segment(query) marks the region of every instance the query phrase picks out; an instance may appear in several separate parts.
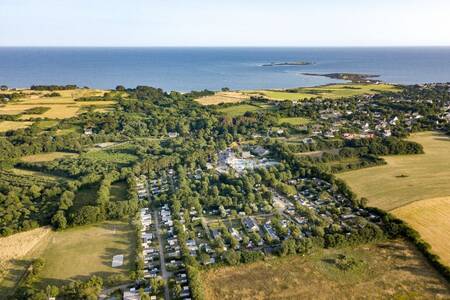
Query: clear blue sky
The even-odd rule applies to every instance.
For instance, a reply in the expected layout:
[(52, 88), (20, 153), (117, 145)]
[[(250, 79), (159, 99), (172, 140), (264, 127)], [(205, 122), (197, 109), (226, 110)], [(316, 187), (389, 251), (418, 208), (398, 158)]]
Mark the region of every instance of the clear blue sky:
[(0, 0), (0, 46), (396, 46), (419, 45), (450, 45), (450, 0), (265, 0)]

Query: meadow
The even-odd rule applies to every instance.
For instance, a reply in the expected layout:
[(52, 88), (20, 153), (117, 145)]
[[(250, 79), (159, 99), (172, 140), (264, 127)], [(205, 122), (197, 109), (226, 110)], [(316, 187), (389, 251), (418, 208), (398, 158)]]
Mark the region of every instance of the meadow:
[(223, 108), (219, 108), (218, 110), (223, 113), (231, 117), (235, 117), (244, 115), (247, 112), (251, 112), (260, 110), (261, 108), (257, 106), (249, 104), (238, 104), (240, 105), (235, 105)]
[[(127, 223), (115, 221), (108, 221), (102, 223), (73, 228), (62, 231), (56, 232), (46, 228), (40, 228), (30, 231), (13, 235), (6, 238), (1, 238), (2, 248), (8, 251), (1, 251), (0, 258), (4, 259), (8, 258), (10, 262), (3, 270), (4, 276), (2, 281), (0, 277), (0, 294), (4, 296), (11, 292), (19, 278), (23, 275), (24, 271), (34, 258), (42, 258), (45, 263), (36, 286), (45, 288), (48, 284), (63, 285), (73, 280), (86, 279), (93, 275), (97, 275), (107, 279), (110, 275), (117, 274), (128, 275), (129, 271), (133, 270), (133, 251), (136, 242), (133, 227)], [(112, 268), (112, 257), (119, 254), (124, 254), (124, 266)], [(6, 249), (3, 245), (9, 245)]]
[(32, 163), (47, 162), (52, 161), (58, 159), (72, 157), (79, 155), (75, 153), (61, 152), (50, 152), (48, 153), (43, 153), (21, 157), (21, 161)]
[(6, 131), (21, 129), (26, 128), (32, 125), (33, 123), (34, 122), (24, 121), (0, 121), (0, 132), (8, 132)]
[[(356, 248), (333, 249), (325, 250), (306, 256), (293, 256), (282, 258), (273, 258), (247, 265), (206, 270), (202, 275), (202, 279), (206, 299), (354, 299), (358, 298), (373, 299), (419, 299), (446, 298), (450, 297), (450, 286), (425, 260), (421, 254), (411, 245), (404, 241), (398, 240), (361, 246)], [(357, 262), (354, 268), (344, 270), (337, 267), (336, 259), (343, 256)]]
[(280, 118), (279, 123), (280, 124), (286, 123), (292, 125), (296, 126), (300, 125), (304, 125), (309, 123), (309, 121), (307, 118), (299, 117), (283, 117), (285, 118)]
[(262, 96), (272, 100), (282, 101), (283, 100), (303, 100), (311, 98), (317, 98), (319, 97), (324, 98), (337, 99), (342, 97), (346, 97), (369, 94), (375, 94), (382, 91), (391, 91), (395, 92), (401, 90), (393, 85), (385, 84), (355, 84), (349, 83), (347, 84), (340, 84), (328, 85), (313, 87), (298, 88), (286, 90), (267, 90), (243, 91), (243, 93), (249, 96)]

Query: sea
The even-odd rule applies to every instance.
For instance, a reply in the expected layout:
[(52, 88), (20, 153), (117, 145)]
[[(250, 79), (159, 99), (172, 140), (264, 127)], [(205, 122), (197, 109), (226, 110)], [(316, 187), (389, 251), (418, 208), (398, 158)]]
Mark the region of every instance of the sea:
[[(334, 48), (142, 48), (53, 48), (1, 47), (0, 52), (0, 83), (11, 87), (22, 88), (40, 84), (74, 84), (96, 88), (112, 89), (119, 85), (130, 87), (141, 85), (158, 87), (168, 91), (176, 90), (182, 92), (205, 89), (216, 90), (226, 87), (233, 89), (273, 89), (312, 86), (340, 82), (326, 77), (310, 76), (302, 73), (314, 73), (321, 74), (347, 72), (379, 75), (380, 80), (391, 83), (406, 84), (441, 82), (450, 82), (450, 47), (414, 47)], [(293, 62), (308, 61), (310, 65), (280, 66), (263, 66), (263, 64)]]

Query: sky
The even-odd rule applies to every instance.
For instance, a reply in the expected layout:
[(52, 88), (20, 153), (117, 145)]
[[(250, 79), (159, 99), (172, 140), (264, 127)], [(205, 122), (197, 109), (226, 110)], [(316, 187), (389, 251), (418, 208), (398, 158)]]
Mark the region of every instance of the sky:
[(450, 46), (450, 0), (241, 0), (0, 0), (0, 46), (140, 46), (144, 47), (157, 46), (269, 46), (273, 47), (294, 46)]

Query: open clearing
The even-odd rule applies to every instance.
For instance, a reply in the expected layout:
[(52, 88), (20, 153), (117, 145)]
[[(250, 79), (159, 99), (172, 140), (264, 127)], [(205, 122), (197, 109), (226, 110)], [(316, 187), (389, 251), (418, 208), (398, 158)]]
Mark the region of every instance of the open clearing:
[(317, 97), (335, 99), (345, 97), (368, 94), (375, 94), (381, 91), (400, 91), (400, 89), (392, 85), (386, 84), (355, 84), (349, 83), (347, 84), (336, 84), (313, 87), (297, 88), (288, 90), (268, 90), (246, 91), (244, 93), (250, 96), (263, 96), (272, 100), (302, 100), (312, 98), (319, 98)]
[[(113, 101), (77, 101), (75, 100), (81, 97), (90, 97), (103, 95), (105, 91), (89, 89), (78, 89), (74, 90), (55, 91), (62, 96), (52, 97), (45, 97), (45, 95), (51, 93), (50, 91), (42, 91), (22, 90), (20, 91), (26, 95), (23, 98), (0, 107), (0, 115), (20, 115), (19, 119), (26, 120), (39, 118), (58, 119), (63, 119), (73, 117), (82, 112), (84, 108), (90, 107), (101, 108), (110, 107), (116, 103)], [(42, 114), (26, 114), (26, 111), (30, 109), (44, 106), (50, 109)]]
[(279, 123), (280, 124), (286, 123), (292, 125), (296, 126), (299, 125), (304, 125), (309, 123), (309, 120), (305, 118), (299, 117), (286, 117), (284, 118), (280, 118)]
[[(202, 273), (202, 279), (206, 299), (362, 299), (442, 299), (450, 297), (450, 285), (429, 265), (415, 248), (403, 241), (389, 241), (384, 243), (366, 245), (353, 249), (328, 250), (305, 257), (297, 256), (282, 258), (275, 258), (243, 266), (215, 269)], [(340, 253), (360, 261), (361, 265), (354, 269), (344, 271), (337, 268), (333, 261)]]
[(369, 205), (381, 208), (388, 211), (418, 200), (449, 196), (450, 194), (450, 162), (449, 158), (450, 148), (450, 138), (446, 136), (435, 133), (427, 132), (412, 135), (408, 140), (414, 141), (423, 145), (425, 154), (421, 155), (410, 155), (392, 156), (382, 157), (386, 160), (387, 165), (380, 166), (352, 171), (338, 174), (338, 177), (344, 179), (357, 194), (362, 197), (366, 197), (369, 201)]
[(76, 156), (79, 155), (75, 153), (61, 152), (50, 152), (48, 153), (44, 153), (27, 156), (21, 157), (22, 161), (31, 163), (44, 162), (52, 161), (57, 159)]
[(0, 121), (0, 132), (8, 132), (6, 131), (21, 129), (26, 128), (32, 125), (33, 122), (17, 121)]
[[(36, 237), (33, 231), (23, 233), (30, 237), (25, 242), (17, 239), (22, 233), (6, 238), (13, 240), (16, 247), (16, 253), (23, 254), (14, 256), (21, 259), (14, 262), (4, 281), (0, 282), (0, 294), (4, 295), (8, 293), (23, 273), (25, 269), (33, 259), (40, 257), (45, 260), (45, 266), (40, 276), (41, 280), (35, 284), (43, 288), (49, 284), (62, 285), (76, 279), (84, 280), (95, 274), (106, 279), (109, 275), (121, 273), (125, 275), (133, 268), (133, 257), (135, 242), (134, 230), (129, 223), (108, 221), (102, 223), (74, 228), (59, 232), (48, 232), (44, 237), (39, 239), (31, 251), (25, 251), (29, 248), (28, 241)], [(116, 268), (111, 267), (113, 255), (124, 255), (124, 265)]]
[(219, 108), (219, 111), (231, 117), (235, 117), (244, 115), (247, 112), (251, 112), (256, 111), (262, 109), (259, 107), (254, 105), (246, 104), (238, 104), (240, 105), (235, 105), (223, 108)]
[(250, 97), (240, 92), (218, 92), (211, 96), (207, 96), (196, 99), (196, 101), (203, 105), (216, 105), (222, 103), (236, 103), (244, 101), (249, 99)]
[(404, 220), (419, 232), (423, 239), (432, 245), (433, 251), (441, 257), (442, 261), (448, 265), (450, 265), (450, 239), (449, 235), (450, 229), (450, 197), (440, 197), (442, 198), (437, 198), (418, 201), (399, 208), (392, 211), (393, 214)]

